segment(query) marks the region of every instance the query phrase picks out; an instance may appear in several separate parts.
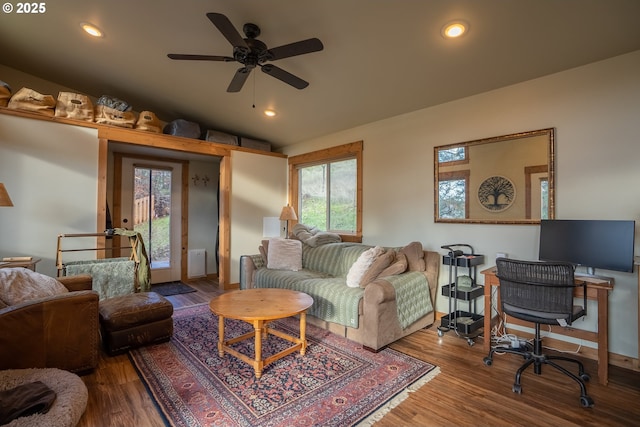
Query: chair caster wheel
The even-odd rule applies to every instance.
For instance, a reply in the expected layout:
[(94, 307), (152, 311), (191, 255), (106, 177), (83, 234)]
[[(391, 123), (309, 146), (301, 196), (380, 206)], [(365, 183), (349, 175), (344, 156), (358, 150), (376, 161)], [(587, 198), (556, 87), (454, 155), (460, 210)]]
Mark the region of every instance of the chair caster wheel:
[(585, 382), (589, 382), (591, 378), (589, 374), (585, 373), (584, 373), (580, 375), (580, 378)]
[(581, 406), (585, 408), (593, 407), (594, 406), (594, 402), (592, 398), (589, 396), (581, 396), (580, 401)]
[(514, 384), (512, 388), (512, 390), (514, 393), (521, 394), (522, 392), (522, 388), (520, 384)]
[(473, 340), (473, 339), (468, 338), (467, 341), (469, 346), (472, 346), (476, 343)]
[(438, 329), (438, 333), (437, 331), (439, 337), (443, 337), (444, 336), (444, 332), (442, 330)]
[(492, 364), (492, 359), (488, 357), (485, 357), (483, 360), (484, 364), (487, 366), (491, 366)]

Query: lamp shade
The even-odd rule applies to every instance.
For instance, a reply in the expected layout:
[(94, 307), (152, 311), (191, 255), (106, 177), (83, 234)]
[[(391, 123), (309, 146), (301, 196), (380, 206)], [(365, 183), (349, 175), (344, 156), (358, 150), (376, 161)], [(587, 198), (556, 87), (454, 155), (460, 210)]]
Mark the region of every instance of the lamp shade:
[(0, 206), (3, 206), (8, 207), (13, 206), (13, 204), (5, 187), (3, 183), (0, 183)]
[(282, 209), (279, 219), (282, 220), (296, 220), (298, 219), (296, 214), (294, 210), (290, 205), (285, 205)]

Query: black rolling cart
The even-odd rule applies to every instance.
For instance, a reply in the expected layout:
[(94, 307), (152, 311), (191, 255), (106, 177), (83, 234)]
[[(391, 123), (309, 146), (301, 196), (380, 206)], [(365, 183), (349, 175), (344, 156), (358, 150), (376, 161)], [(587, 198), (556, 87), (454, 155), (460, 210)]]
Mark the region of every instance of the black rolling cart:
[[(476, 254), (471, 246), (466, 244), (453, 244), (440, 246), (449, 252), (443, 256), (443, 264), (449, 267), (449, 280), (447, 285), (442, 286), (442, 295), (448, 298), (448, 314), (441, 318), (441, 323), (438, 329), (438, 334), (441, 338), (445, 332), (454, 331), (456, 335), (466, 339), (470, 346), (474, 344), (474, 340), (480, 333), (483, 326), (484, 316), (477, 314), (477, 308), (476, 299), (484, 295), (484, 287), (477, 284), (477, 266), (484, 264), (484, 255)], [(467, 301), (467, 311), (458, 309), (459, 301)], [(459, 248), (467, 248), (466, 252)]]

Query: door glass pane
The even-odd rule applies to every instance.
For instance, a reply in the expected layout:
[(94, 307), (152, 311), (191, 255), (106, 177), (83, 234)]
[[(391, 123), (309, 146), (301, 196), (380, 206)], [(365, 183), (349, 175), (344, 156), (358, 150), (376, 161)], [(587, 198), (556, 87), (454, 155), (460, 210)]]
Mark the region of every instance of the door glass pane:
[(170, 244), (171, 194), (171, 171), (136, 166), (134, 173), (134, 195), (133, 208), (134, 230), (141, 233), (150, 262), (152, 268), (168, 268), (170, 264)]

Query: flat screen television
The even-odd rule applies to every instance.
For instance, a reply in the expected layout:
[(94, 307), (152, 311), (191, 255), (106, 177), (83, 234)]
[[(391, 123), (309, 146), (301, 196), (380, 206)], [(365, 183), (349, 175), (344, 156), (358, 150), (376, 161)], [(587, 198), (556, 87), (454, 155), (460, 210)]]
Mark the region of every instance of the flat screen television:
[(634, 264), (634, 251), (635, 221), (631, 220), (541, 220), (539, 246), (539, 260), (544, 261), (556, 261), (567, 262), (587, 268), (587, 274), (595, 275), (595, 269), (601, 269), (628, 272), (632, 272)]

